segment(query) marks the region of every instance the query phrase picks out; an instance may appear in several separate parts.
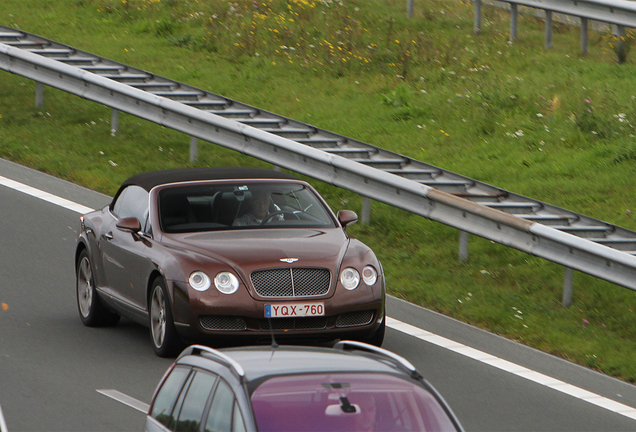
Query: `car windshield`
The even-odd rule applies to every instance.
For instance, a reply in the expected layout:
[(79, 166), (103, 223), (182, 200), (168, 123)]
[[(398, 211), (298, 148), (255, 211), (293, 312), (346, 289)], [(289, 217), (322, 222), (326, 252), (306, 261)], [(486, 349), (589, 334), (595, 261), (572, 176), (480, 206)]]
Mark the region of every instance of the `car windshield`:
[(340, 373), (330, 374), (296, 375), (275, 377), (265, 381), (255, 389), (251, 396), (256, 423), (259, 431), (415, 431), (456, 431), (454, 425), (435, 397), (424, 388), (397, 376), (377, 373)]
[(232, 229), (299, 227), (321, 228), (336, 227), (335, 222), (326, 208), (314, 192), (302, 184), (287, 182), (271, 182), (267, 183), (212, 183), (184, 186), (169, 187), (161, 190), (158, 195), (158, 203), (160, 222), (163, 231), (167, 233), (192, 232)]

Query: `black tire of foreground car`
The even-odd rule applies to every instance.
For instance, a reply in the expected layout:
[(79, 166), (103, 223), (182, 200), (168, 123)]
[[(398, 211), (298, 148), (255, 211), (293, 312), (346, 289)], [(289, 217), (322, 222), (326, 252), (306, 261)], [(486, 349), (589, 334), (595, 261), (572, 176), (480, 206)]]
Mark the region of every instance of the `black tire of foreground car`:
[(116, 325), (120, 321), (120, 316), (109, 311), (103, 306), (97, 294), (95, 287), (92, 269), (92, 265), (87, 251), (83, 250), (79, 256), (76, 265), (76, 284), (77, 304), (80, 318), (84, 325), (91, 327), (108, 326)]
[(155, 352), (160, 357), (169, 357), (176, 356), (183, 347), (181, 340), (175, 327), (167, 290), (164, 282), (161, 277), (157, 277), (152, 284), (149, 308), (150, 312), (150, 321), (149, 325), (151, 338)]

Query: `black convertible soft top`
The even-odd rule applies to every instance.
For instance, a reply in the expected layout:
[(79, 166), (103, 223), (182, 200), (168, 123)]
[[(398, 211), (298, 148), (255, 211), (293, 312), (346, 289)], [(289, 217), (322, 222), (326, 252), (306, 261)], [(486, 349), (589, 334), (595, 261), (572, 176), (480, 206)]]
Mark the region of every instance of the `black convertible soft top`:
[(240, 167), (200, 167), (198, 168), (182, 168), (154, 171), (137, 174), (124, 181), (115, 195), (111, 204), (113, 204), (123, 189), (130, 185), (137, 185), (149, 191), (155, 186), (172, 183), (207, 180), (240, 179), (298, 179), (291, 174), (262, 168)]
[(206, 180), (235, 179), (295, 179), (297, 178), (287, 173), (261, 168), (231, 167), (203, 167), (199, 168), (183, 168), (146, 172), (135, 175), (124, 181), (120, 188), (120, 191), (128, 185), (137, 185), (149, 191), (154, 187), (159, 185), (171, 183)]

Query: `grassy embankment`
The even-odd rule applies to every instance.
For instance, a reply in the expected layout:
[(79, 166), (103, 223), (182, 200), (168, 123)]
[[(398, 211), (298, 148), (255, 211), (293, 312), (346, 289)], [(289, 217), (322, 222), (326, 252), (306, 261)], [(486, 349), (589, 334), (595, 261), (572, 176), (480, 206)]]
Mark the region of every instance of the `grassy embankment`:
[[(20, 29), (382, 147), (505, 189), (631, 229), (636, 225), (630, 213), (635, 195), (636, 148), (632, 123), (636, 119), (636, 72), (632, 61), (617, 65), (612, 36), (591, 32), (588, 57), (579, 55), (579, 28), (555, 24), (553, 50), (543, 49), (543, 21), (521, 15), (518, 42), (508, 44), (509, 16), (505, 11), (486, 9), (482, 35), (472, 35), (472, 10), (469, 4), (445, 1), (417, 2), (415, 19), (405, 19), (404, 0), (325, 1), (289, 0), (217, 2), (190, 0), (7, 0), (0, 2), (0, 24)], [(636, 298), (632, 291), (577, 273), (574, 279), (574, 306), (561, 308), (563, 267), (472, 236), (468, 264), (457, 260), (457, 230), (375, 202), (370, 224), (353, 226), (350, 232), (375, 248), (386, 269), (389, 293), (472, 324), (632, 382), (636, 381), (634, 313)], [(4, 72), (0, 74), (0, 156), (112, 195), (122, 180), (140, 171), (196, 165), (268, 165), (213, 145), (200, 143), (198, 163), (189, 163), (187, 136), (123, 114), (118, 135), (110, 136), (110, 109), (47, 87), (43, 108), (34, 108), (34, 82)], [(360, 197), (314, 181), (334, 209), (349, 208), (360, 211)]]

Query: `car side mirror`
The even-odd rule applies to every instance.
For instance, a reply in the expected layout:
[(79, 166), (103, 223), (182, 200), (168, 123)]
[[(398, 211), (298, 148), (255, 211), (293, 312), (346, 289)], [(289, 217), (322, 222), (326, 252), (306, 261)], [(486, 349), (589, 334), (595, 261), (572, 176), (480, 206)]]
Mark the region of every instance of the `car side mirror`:
[(119, 220), (116, 225), (117, 228), (123, 231), (134, 233), (137, 233), (141, 231), (141, 224), (138, 218), (134, 217), (127, 217)]
[(358, 218), (357, 214), (353, 211), (349, 210), (342, 210), (338, 211), (337, 216), (338, 220), (343, 227), (348, 227), (346, 226), (351, 225), (357, 222)]

